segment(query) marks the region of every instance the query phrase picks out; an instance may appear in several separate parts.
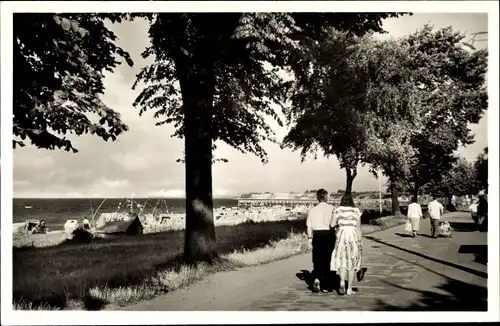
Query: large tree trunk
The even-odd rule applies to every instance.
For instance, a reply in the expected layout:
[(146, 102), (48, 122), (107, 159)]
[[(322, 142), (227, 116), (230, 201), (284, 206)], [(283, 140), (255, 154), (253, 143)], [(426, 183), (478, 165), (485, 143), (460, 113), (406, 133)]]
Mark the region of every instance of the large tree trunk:
[(418, 196), (420, 188), (418, 183), (415, 183), (414, 187), (413, 188), (412, 199), (418, 200)]
[(351, 169), (351, 168), (347, 166), (345, 167), (346, 175), (346, 185), (345, 194), (347, 195), (352, 193), (352, 188), (353, 182), (355, 178), (357, 175), (357, 168), (355, 168)]
[(392, 211), (394, 216), (400, 216), (401, 214), (398, 198), (398, 190), (396, 184), (393, 180), (390, 180), (391, 197), (392, 203)]
[(185, 156), (186, 203), (186, 224), (185, 235), (184, 258), (185, 262), (190, 264), (202, 261), (211, 263), (217, 255), (215, 246), (216, 240), (213, 213), (212, 184), (212, 171), (211, 167), (212, 161), (212, 141), (207, 132), (203, 131), (204, 128), (195, 124), (186, 117)]
[(210, 62), (206, 61), (191, 65), (177, 64), (183, 97), (184, 112), (185, 164), (186, 196), (186, 221), (184, 255), (184, 261), (189, 264), (200, 262), (211, 262), (217, 257), (216, 248), (216, 240), (213, 213), (212, 184), (212, 120), (214, 85), (213, 74)]

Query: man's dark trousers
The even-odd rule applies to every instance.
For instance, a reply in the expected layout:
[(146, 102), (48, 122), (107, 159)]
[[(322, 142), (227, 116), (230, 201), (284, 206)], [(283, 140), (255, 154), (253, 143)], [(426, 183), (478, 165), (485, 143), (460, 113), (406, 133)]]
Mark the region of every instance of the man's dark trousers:
[(430, 218), (431, 232), (431, 237), (436, 238), (439, 236), (439, 227), (440, 219), (436, 219)]
[(313, 270), (312, 275), (314, 279), (318, 279), (322, 285), (323, 283), (322, 289), (329, 285), (330, 268), (331, 262), (332, 253), (334, 248), (335, 242), (335, 234), (334, 230), (321, 230), (319, 231), (313, 231), (312, 248)]

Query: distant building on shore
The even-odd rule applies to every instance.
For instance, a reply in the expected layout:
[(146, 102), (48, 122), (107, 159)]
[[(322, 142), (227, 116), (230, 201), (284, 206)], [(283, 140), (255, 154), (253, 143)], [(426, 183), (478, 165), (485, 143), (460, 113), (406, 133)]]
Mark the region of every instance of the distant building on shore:
[[(238, 199), (238, 207), (243, 208), (257, 206), (274, 206), (279, 205), (287, 207), (293, 207), (298, 205), (311, 206), (317, 204), (316, 193), (315, 189), (303, 193), (293, 192), (273, 193), (269, 192), (261, 193), (251, 193), (241, 194)], [(380, 201), (378, 192), (365, 192), (363, 193), (353, 193), (353, 198), (357, 206), (378, 205)], [(343, 193), (338, 192), (334, 193), (330, 193), (328, 202), (333, 205), (340, 205), (340, 203)], [(390, 205), (391, 200), (391, 196), (388, 192), (381, 195), (383, 206)], [(399, 199), (401, 205), (407, 205), (411, 199), (407, 196), (400, 196)]]
[(280, 205), (284, 206), (307, 205), (312, 205), (317, 202), (315, 193), (271, 193), (268, 192), (264, 193), (256, 193), (242, 194), (238, 199), (238, 207), (265, 206), (271, 206)]

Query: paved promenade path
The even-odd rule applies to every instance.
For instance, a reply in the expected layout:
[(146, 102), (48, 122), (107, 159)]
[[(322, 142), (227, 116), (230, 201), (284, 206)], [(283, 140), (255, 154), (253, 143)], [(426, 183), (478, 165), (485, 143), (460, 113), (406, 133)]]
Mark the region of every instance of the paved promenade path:
[(305, 282), (296, 275), (303, 270), (311, 270), (312, 266), (310, 253), (256, 267), (250, 267), (228, 272), (214, 274), (186, 288), (149, 300), (119, 309), (128, 310), (222, 310), (277, 311), (364, 310), (422, 310), (447, 311), (451, 310), (480, 311), (487, 311), (487, 270), (486, 255), (487, 234), (470, 230), (471, 219), (469, 214), (457, 212), (444, 215), (442, 219), (450, 221), (455, 229), (452, 238), (443, 238), (433, 239), (429, 237), (429, 219), (421, 221), (421, 235), (417, 238), (408, 237), (404, 231), (404, 225), (399, 226), (365, 236), (363, 264), (368, 270), (363, 281), (353, 285), (358, 290), (353, 296), (339, 296), (337, 292), (325, 293), (312, 293)]

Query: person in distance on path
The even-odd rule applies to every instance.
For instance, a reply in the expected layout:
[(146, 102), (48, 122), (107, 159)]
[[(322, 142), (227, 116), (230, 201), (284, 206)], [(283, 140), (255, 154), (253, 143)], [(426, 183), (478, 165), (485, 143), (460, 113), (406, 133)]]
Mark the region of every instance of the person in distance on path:
[[(340, 277), (339, 293), (342, 295), (351, 295), (354, 293), (352, 287), (354, 280), (354, 276), (358, 271), (358, 279), (362, 280), (366, 268), (361, 269), (362, 249), (361, 211), (355, 207), (352, 195), (347, 194), (342, 197), (340, 206), (333, 211), (333, 215), (331, 227), (338, 227), (335, 246), (333, 252), (331, 262), (331, 269), (337, 272)], [(345, 288), (346, 275), (348, 284), (347, 292)]]
[(488, 203), (484, 194), (480, 194), (482, 195), (479, 195), (479, 200), (477, 208), (478, 224), (478, 229), (483, 232), (487, 232), (488, 218)]
[(437, 200), (437, 196), (433, 194), (433, 201), (431, 201), (428, 205), (428, 212), (430, 217), (431, 231), (431, 237), (436, 238), (439, 236), (439, 226), (440, 218), (444, 211), (444, 208), (442, 204)]
[(423, 217), (422, 210), (420, 204), (418, 204), (418, 201), (416, 197), (412, 198), (412, 202), (408, 207), (408, 211), (407, 215), (409, 219), (411, 224), (413, 237), (416, 237), (419, 230), (420, 219)]
[(335, 233), (330, 228), (332, 218), (333, 206), (327, 203), (328, 197), (328, 192), (324, 189), (319, 189), (317, 192), (317, 199), (319, 203), (309, 211), (306, 222), (307, 228), (307, 233), (312, 249), (313, 273), (312, 271), (313, 283), (313, 290), (317, 292), (321, 290), (323, 292), (328, 292), (325, 286), (322, 287), (321, 284), (325, 285), (330, 273), (330, 265), (331, 257), (335, 240)]

